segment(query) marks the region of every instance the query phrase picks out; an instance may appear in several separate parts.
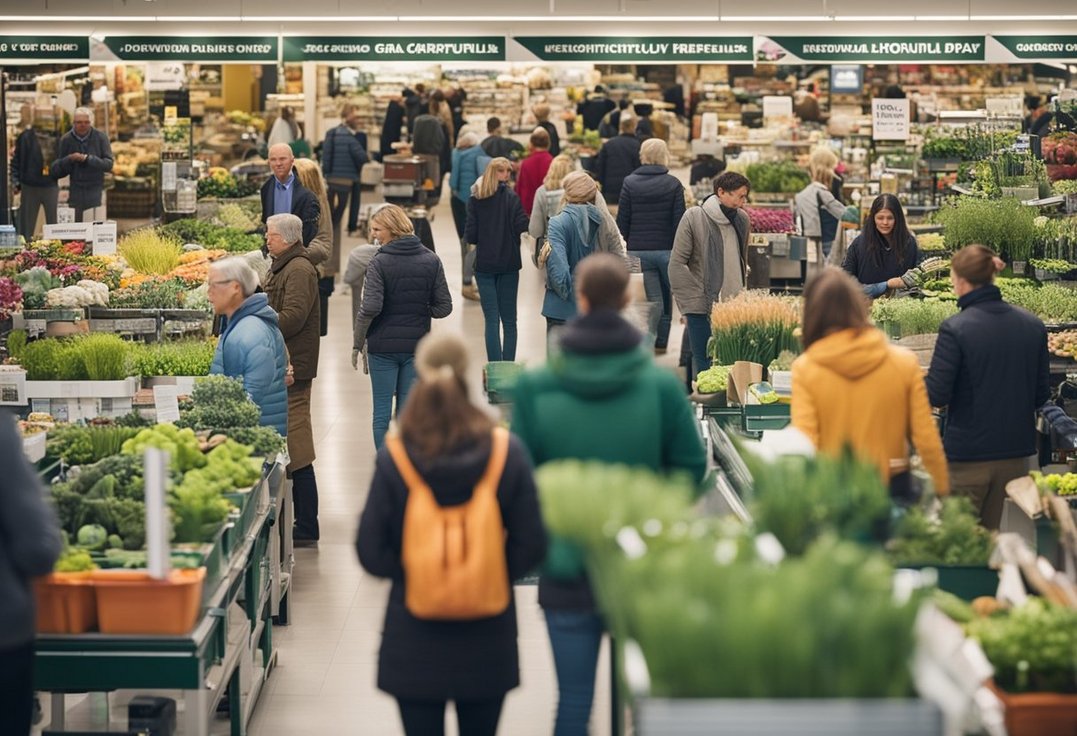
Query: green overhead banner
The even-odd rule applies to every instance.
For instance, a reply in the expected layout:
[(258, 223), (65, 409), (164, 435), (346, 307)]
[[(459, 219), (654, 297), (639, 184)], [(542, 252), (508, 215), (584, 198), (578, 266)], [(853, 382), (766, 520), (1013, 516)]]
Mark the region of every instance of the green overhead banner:
[(89, 41), (88, 37), (64, 36), (39, 37), (29, 36), (0, 36), (0, 60), (66, 60), (86, 62), (89, 58)]
[(155, 61), (276, 63), (278, 59), (278, 39), (274, 36), (221, 36), (217, 37), (165, 36), (108, 36), (94, 45), (92, 61)]
[(1077, 36), (1073, 35), (1041, 36), (996, 36), (991, 36), (1019, 60), (1077, 60)]
[(985, 36), (951, 36), (941, 37), (908, 36), (776, 37), (756, 37), (756, 61), (787, 64), (803, 62), (908, 63), (959, 62), (975, 62), (985, 60)]
[(357, 36), (353, 37), (331, 36), (284, 36), (284, 60), (289, 62), (314, 61), (505, 61), (505, 38), (496, 36), (452, 37), (413, 37)]
[(752, 62), (753, 40), (752, 36), (732, 37), (712, 37), (708, 36), (668, 37), (526, 36), (514, 39), (541, 60), (551, 61), (682, 62)]

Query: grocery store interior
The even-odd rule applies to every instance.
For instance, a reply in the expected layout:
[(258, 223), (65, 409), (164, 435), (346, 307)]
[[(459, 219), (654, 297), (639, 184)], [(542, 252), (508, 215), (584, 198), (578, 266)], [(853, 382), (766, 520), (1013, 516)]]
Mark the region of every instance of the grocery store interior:
[[(761, 0), (529, 0), (448, 4), (408, 0), (26, 0), (0, 4), (0, 410), (19, 422), (2, 457), (18, 469), (0, 492), (0, 735), (284, 736), (326, 734), (584, 735), (813, 734), (1052, 736), (1077, 733), (1077, 7), (1072, 0)], [(422, 614), (407, 580), (418, 569), (417, 496), (392, 448), (404, 448), (432, 490), (444, 570), (478, 533), (452, 513), (477, 508), (481, 484), (449, 503), (442, 494), (497, 460), (485, 434), (424, 457), (395, 414), (386, 442), (378, 425), (399, 384), (426, 398), (424, 423), (446, 408), (444, 373), (461, 376), (478, 414), (441, 419), (453, 443), (479, 425), (508, 427), (515, 436), (499, 488), (498, 570), (508, 567), (514, 606), (474, 614), (482, 595), (464, 596), (466, 613)], [(583, 293), (580, 259), (599, 249), (615, 253), (627, 296), (616, 318)], [(430, 282), (419, 333), (386, 337), (403, 302), (404, 261)], [(513, 282), (518, 342), (489, 338)], [(453, 344), (462, 344), (467, 368), (421, 347)], [(473, 567), (424, 578), (445, 590)], [(446, 701), (443, 732), (428, 715)]]

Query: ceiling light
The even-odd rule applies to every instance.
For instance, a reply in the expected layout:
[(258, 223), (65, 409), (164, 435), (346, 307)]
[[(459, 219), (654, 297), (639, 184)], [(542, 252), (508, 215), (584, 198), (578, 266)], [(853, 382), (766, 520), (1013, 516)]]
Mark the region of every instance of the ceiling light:
[(833, 19), (828, 16), (731, 16), (721, 15), (720, 20), (724, 22), (827, 22)]
[(245, 22), (279, 22), (283, 23), (294, 22), (331, 22), (335, 23), (344, 22), (396, 22), (400, 19), (396, 16), (338, 16), (314, 18), (310, 17), (288, 16), (244, 16), (236, 19)]
[(1021, 16), (1013, 15), (970, 15), (968, 20), (977, 21), (1067, 21), (1077, 20), (1077, 15), (1025, 15)]
[(481, 17), (467, 16), (401, 16), (394, 19), (403, 22), (474, 22), (481, 21), (504, 22), (522, 21), (527, 22), (604, 22), (611, 21), (634, 22), (716, 22), (720, 19), (717, 15), (703, 16), (626, 16), (614, 15), (584, 16), (580, 15), (566, 16), (546, 15), (548, 16), (485, 16)]
[(965, 21), (969, 20), (969, 15), (940, 15), (938, 16), (915, 16), (915, 20), (919, 22), (926, 22), (937, 21), (941, 22), (950, 21)]
[(886, 21), (895, 22), (914, 21), (916, 16), (889, 16), (852, 15), (848, 16), (834, 16), (833, 20), (842, 22), (853, 21)]

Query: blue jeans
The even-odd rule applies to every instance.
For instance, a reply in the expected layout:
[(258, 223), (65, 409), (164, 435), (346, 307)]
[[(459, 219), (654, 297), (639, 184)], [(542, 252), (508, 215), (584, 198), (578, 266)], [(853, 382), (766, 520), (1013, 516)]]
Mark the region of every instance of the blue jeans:
[(655, 347), (661, 349), (667, 348), (671, 324), (672, 311), (671, 292), (668, 274), (670, 250), (650, 250), (648, 251), (634, 251), (630, 253), (640, 259), (643, 273), (645, 290), (648, 301), (653, 304), (649, 320), (649, 330), (655, 337)]
[(393, 411), (393, 398), (396, 397), (396, 417), (400, 413), (404, 406), (408, 392), (416, 378), (413, 353), (368, 353), (368, 366), (372, 387), (373, 413), (373, 436), (376, 449), (380, 449), (383, 445)]
[[(485, 340), (488, 361), (515, 361), (517, 338), (517, 299), (519, 279), (519, 271), (499, 274), (475, 273), (485, 322)], [(502, 343), (502, 326), (504, 334)]]
[(711, 366), (711, 360), (706, 350), (707, 344), (712, 334), (712, 330), (709, 315), (699, 314), (686, 314), (687, 330), (692, 352), (693, 370), (693, 378), (700, 372)]
[(545, 614), (557, 676), (559, 692), (554, 736), (586, 736), (591, 712), (599, 653), (604, 627), (599, 615), (592, 611), (566, 610), (547, 610)]

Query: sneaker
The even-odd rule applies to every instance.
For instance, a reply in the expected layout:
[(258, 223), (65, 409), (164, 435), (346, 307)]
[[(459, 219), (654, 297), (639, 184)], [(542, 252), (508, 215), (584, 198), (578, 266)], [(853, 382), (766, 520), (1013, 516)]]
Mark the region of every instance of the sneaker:
[(462, 286), (461, 293), (465, 299), (476, 301), (480, 300), (479, 290), (476, 284), (466, 284)]

